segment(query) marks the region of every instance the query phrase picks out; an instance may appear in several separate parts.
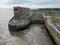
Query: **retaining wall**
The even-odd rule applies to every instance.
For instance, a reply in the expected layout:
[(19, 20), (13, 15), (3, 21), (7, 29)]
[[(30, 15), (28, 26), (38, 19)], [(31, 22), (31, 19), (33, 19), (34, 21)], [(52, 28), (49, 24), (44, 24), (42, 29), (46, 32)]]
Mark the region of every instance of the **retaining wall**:
[(54, 40), (56, 44), (56, 45), (60, 45), (60, 33), (56, 27), (48, 21), (45, 21), (45, 25), (48, 30), (50, 34)]
[(45, 24), (45, 20), (43, 19), (39, 19), (41, 20), (31, 20), (30, 24), (31, 23), (36, 23)]

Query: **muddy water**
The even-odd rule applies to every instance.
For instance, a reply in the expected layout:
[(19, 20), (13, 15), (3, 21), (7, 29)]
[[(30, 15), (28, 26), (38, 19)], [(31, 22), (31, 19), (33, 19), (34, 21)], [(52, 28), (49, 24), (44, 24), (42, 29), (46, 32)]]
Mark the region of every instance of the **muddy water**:
[(12, 16), (13, 18), (13, 10), (11, 9), (2, 9), (4, 10), (0, 11), (0, 45), (53, 45), (53, 44), (47, 33), (45, 27), (44, 29), (44, 25), (38, 24), (33, 24), (29, 26), (30, 27), (25, 30), (26, 31), (20, 32), (13, 32), (9, 31), (8, 27), (8, 23), (11, 18)]

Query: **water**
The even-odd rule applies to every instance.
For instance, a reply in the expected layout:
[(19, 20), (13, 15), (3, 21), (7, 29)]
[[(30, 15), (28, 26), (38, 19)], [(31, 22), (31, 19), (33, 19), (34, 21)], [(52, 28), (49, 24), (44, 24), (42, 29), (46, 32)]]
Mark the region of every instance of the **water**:
[(9, 31), (8, 27), (8, 23), (10, 19), (14, 16), (13, 11), (13, 9), (0, 9), (0, 45), (53, 45), (53, 44), (46, 31), (46, 30), (43, 25), (35, 24), (33, 24), (28, 28), (24, 31), (22, 32), (13, 32)]

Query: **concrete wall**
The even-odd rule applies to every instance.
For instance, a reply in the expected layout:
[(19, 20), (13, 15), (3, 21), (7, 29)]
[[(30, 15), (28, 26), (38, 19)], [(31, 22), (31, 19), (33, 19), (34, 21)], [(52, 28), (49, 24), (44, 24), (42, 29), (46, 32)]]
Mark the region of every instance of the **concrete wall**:
[(46, 19), (45, 24), (45, 25), (51, 35), (56, 43), (56, 45), (60, 45), (60, 34), (57, 28), (48, 21)]
[(45, 20), (43, 19), (39, 19), (41, 20), (31, 20), (31, 23), (36, 23), (45, 24)]

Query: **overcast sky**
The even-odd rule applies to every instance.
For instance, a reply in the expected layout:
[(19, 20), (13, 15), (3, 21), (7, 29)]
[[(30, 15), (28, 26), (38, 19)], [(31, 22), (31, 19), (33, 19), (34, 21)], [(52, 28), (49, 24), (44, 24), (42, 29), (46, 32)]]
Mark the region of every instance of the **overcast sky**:
[(12, 8), (12, 7), (17, 5), (26, 7), (33, 8), (60, 8), (60, 0), (0, 0), (0, 8)]

